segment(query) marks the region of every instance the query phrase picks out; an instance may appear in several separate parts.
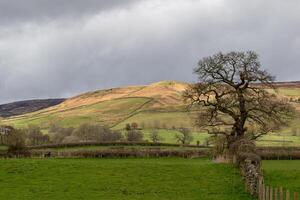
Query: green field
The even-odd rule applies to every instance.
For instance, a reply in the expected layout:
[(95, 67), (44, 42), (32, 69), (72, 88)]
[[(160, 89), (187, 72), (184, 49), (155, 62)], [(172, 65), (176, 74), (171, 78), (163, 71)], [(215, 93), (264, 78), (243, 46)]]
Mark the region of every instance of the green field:
[(293, 192), (297, 192), (300, 193), (300, 160), (272, 160), (270, 161), (263, 161), (263, 166), (265, 178), (266, 183), (271, 186), (275, 187), (279, 187), (281, 186)]
[(252, 199), (249, 195), (244, 192), (243, 182), (238, 171), (229, 165), (221, 164), (215, 164), (205, 159), (189, 159), (170, 158), (166, 159), (18, 159), (0, 160), (0, 199), (12, 200), (58, 199), (83, 199), (88, 200), (92, 199), (121, 200), (125, 199), (132, 200), (138, 199), (143, 200), (207, 200), (248, 200)]

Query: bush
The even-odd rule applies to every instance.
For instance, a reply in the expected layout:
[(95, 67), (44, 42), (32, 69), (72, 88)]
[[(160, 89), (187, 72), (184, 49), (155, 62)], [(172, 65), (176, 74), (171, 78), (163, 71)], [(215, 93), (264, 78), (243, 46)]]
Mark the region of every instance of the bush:
[(210, 151), (211, 156), (215, 159), (216, 158), (222, 156), (224, 156), (227, 143), (226, 137), (219, 135), (221, 136), (216, 136), (218, 135), (214, 136), (213, 136), (209, 138), (210, 142), (212, 143), (212, 147)]
[(27, 140), (29, 145), (39, 145), (44, 144), (49, 142), (49, 140), (50, 140), (48, 135), (44, 135), (41, 131), (40, 127), (32, 125), (29, 125), (27, 129), (25, 129), (26, 135)]
[(155, 130), (151, 132), (149, 138), (150, 136), (151, 141), (154, 143), (156, 143), (162, 140), (160, 136), (159, 138), (158, 131)]
[(24, 152), (26, 150), (25, 143), (25, 135), (24, 131), (20, 130), (12, 130), (14, 131), (10, 132), (7, 138), (8, 152), (8, 153), (15, 154), (19, 154), (20, 152)]
[(115, 131), (113, 131), (108, 128), (104, 126), (91, 124), (82, 124), (79, 128), (74, 131), (74, 135), (78, 137), (81, 141), (87, 142), (92, 141), (98, 142), (102, 142), (111, 141), (109, 142), (119, 141), (122, 137), (122, 136), (121, 132)]
[(142, 141), (144, 136), (142, 132), (137, 130), (131, 130), (126, 132), (126, 137), (127, 141), (131, 142), (136, 141)]
[(175, 135), (175, 137), (179, 143), (180, 142), (182, 144), (188, 144), (193, 141), (193, 137), (190, 130), (186, 128), (181, 128), (180, 130), (179, 128), (179, 133)]
[(61, 127), (57, 125), (53, 125), (51, 129), (51, 126), (49, 132), (50, 137), (50, 141), (53, 143), (62, 143), (65, 138), (71, 136), (73, 133), (74, 132), (74, 128), (71, 127), (67, 128)]

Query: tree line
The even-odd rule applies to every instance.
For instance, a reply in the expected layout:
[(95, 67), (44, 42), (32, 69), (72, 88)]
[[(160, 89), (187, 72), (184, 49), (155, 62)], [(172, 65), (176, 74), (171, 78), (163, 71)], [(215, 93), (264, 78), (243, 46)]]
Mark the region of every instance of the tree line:
[[(0, 144), (9, 146), (12, 150), (16, 150), (24, 148), (26, 146), (34, 146), (48, 144), (76, 143), (91, 142), (116, 142), (120, 141), (133, 142), (145, 142), (145, 135), (142, 130), (136, 122), (130, 124), (126, 124), (123, 132), (118, 130), (113, 130), (105, 126), (98, 124), (92, 124), (88, 123), (82, 124), (77, 128), (69, 127), (63, 127), (57, 124), (52, 124), (46, 134), (39, 126), (34, 125), (30, 125), (24, 129), (16, 129), (12, 127), (8, 126), (4, 126), (0, 127)], [(178, 133), (174, 135), (174, 136), (178, 143), (184, 144), (188, 144), (193, 141), (192, 132), (187, 128), (178, 128)], [(164, 138), (160, 136), (158, 130), (154, 128), (149, 134), (148, 138), (151, 142), (156, 143), (162, 142)]]

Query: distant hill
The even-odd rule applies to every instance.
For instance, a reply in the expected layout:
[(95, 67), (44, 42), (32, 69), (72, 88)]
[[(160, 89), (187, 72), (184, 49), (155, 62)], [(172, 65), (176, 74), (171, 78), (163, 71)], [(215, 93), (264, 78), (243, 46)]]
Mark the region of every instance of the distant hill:
[(66, 99), (43, 99), (41, 100), (33, 100), (21, 101), (5, 104), (0, 105), (0, 117), (8, 117), (25, 114), (28, 113), (33, 112), (56, 105), (61, 103)]
[[(172, 81), (164, 81), (143, 86), (133, 86), (94, 91), (82, 94), (68, 99), (56, 105), (39, 110), (37, 106), (33, 106), (37, 111), (10, 117), (0, 121), (3, 124), (13, 125), (17, 127), (23, 127), (29, 124), (35, 124), (39, 125), (44, 129), (48, 129), (52, 123), (57, 123), (67, 127), (71, 126), (75, 127), (86, 122), (97, 123), (111, 127), (115, 129), (120, 129), (124, 127), (126, 123), (137, 122), (140, 126), (153, 128), (152, 127), (170, 128), (175, 127), (193, 127), (193, 120), (190, 118), (195, 115), (187, 111), (182, 98), (182, 93), (188, 85), (187, 83)], [(278, 88), (278, 95), (290, 99), (295, 106), (300, 110), (300, 105), (297, 101), (300, 97), (300, 82), (294, 82), (290, 83), (280, 83), (276, 84)]]

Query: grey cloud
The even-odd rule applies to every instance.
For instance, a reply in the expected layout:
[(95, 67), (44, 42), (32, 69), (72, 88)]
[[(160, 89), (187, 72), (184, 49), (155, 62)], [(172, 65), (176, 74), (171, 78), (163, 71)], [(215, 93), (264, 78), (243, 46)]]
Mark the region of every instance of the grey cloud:
[(139, 0), (23, 0), (0, 0), (0, 24), (10, 25), (10, 24), (26, 22), (39, 22), (44, 20), (49, 21), (59, 18), (78, 18), (97, 13), (101, 11), (106, 12), (112, 9), (118, 9), (130, 6), (130, 4)]
[[(49, 3), (54, 1), (40, 1), (48, 4), (29, 7), (35, 12), (31, 15), (19, 13), (14, 16), (6, 15), (5, 23), (19, 21), (18, 23), (0, 26), (0, 66), (2, 77), (0, 81), (1, 102), (32, 98), (59, 97), (69, 96), (91, 90), (135, 84), (146, 84), (161, 80), (195, 81), (195, 77), (191, 72), (200, 58), (221, 51), (244, 50), (256, 50), (261, 56), (261, 60), (264, 67), (277, 76), (278, 80), (300, 80), (300, 68), (298, 64), (298, 59), (300, 47), (300, 28), (298, 24), (300, 17), (300, 2), (291, 0), (286, 1), (274, 0), (261, 1), (215, 0), (160, 0), (120, 1), (72, 1), (63, 0), (61, 4)], [(22, 9), (20, 4), (10, 4), (12, 10)], [(70, 2), (73, 6), (65, 6)], [(42, 19), (46, 16), (47, 20)]]

